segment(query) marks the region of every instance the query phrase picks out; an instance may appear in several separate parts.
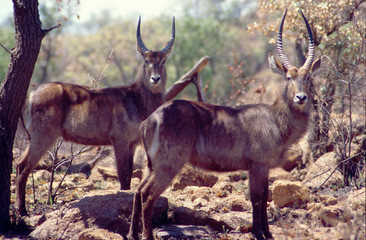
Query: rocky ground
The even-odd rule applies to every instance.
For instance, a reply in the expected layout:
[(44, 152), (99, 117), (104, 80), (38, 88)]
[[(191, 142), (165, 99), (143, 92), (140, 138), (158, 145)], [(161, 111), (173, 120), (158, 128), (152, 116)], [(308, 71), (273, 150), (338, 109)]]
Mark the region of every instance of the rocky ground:
[[(89, 148), (79, 153), (76, 146), (73, 151), (74, 155), (70, 159), (70, 152), (65, 147), (64, 152), (58, 151), (57, 159), (69, 160), (73, 158), (72, 174), (68, 174), (63, 180), (65, 167), (55, 173), (53, 184), (54, 191), (61, 182), (53, 205), (46, 205), (52, 176), (50, 171), (43, 169), (51, 164), (46, 162), (28, 179), (27, 196), (27, 205), (31, 216), (18, 220), (18, 226), (0, 239), (78, 239), (82, 240), (103, 239), (122, 239), (128, 232), (134, 190), (142, 174), (140, 169), (135, 169), (131, 191), (119, 191), (119, 184), (114, 164), (113, 149), (109, 147), (103, 148)], [(339, 171), (331, 172), (337, 165), (335, 153), (331, 152), (322, 156), (315, 162), (311, 161), (302, 167), (296, 167), (289, 171), (278, 168), (270, 171), (270, 196), (268, 207), (270, 229), (275, 239), (366, 239), (365, 174), (358, 182), (359, 188), (342, 186), (343, 179)], [(248, 172), (236, 172), (224, 174), (217, 174), (199, 171), (187, 166), (160, 198), (154, 208), (154, 232), (157, 239), (250, 239), (251, 221), (251, 206), (249, 198), (248, 179)], [(14, 179), (16, 175), (12, 174), (12, 202), (14, 202)], [(299, 159), (295, 152), (293, 159)], [(84, 168), (87, 162), (91, 168)], [(16, 149), (14, 155), (19, 154)]]

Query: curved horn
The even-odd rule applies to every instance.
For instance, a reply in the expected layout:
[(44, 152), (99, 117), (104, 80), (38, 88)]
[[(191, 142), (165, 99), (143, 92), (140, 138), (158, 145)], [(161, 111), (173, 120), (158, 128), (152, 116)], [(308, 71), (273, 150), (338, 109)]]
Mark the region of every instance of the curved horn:
[(141, 16), (139, 16), (139, 19), (137, 29), (137, 47), (138, 51), (142, 54), (144, 54), (150, 50), (144, 45), (144, 44), (142, 40), (140, 32), (140, 28)]
[(304, 67), (309, 70), (314, 60), (315, 50), (313, 34), (310, 26), (306, 18), (301, 10), (300, 11), (300, 12), (305, 22), (309, 37), (308, 55), (306, 60), (303, 66)]
[(162, 52), (166, 53), (170, 52), (173, 46), (175, 38), (175, 17), (173, 17), (172, 30), (171, 37), (169, 41), (168, 41), (166, 45), (162, 50)]
[(282, 41), (282, 33), (284, 21), (287, 13), (287, 8), (280, 24), (280, 26), (278, 31), (277, 44), (277, 48), (278, 54), (282, 63), (286, 69), (287, 70), (292, 67), (292, 66), (289, 61), (284, 52)]

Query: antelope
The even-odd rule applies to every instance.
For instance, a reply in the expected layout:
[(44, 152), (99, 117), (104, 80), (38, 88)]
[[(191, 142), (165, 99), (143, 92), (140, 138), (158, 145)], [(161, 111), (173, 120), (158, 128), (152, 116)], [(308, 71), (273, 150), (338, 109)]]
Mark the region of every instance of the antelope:
[(25, 203), (25, 189), (28, 176), (48, 149), (53, 146), (57, 138), (61, 137), (65, 140), (87, 145), (113, 145), (121, 190), (130, 189), (133, 161), (133, 155), (136, 145), (140, 142), (139, 125), (145, 119), (159, 106), (176, 96), (189, 82), (174, 84), (165, 94), (165, 88), (167, 76), (165, 63), (171, 53), (175, 38), (175, 19), (173, 18), (171, 38), (161, 51), (151, 51), (143, 43), (140, 32), (140, 16), (137, 27), (137, 50), (144, 62), (139, 70), (136, 82), (129, 86), (125, 86), (101, 89), (94, 89), (77, 85), (62, 83), (48, 83), (40, 85), (29, 94), (23, 112), (23, 124), (29, 136), (29, 143), (24, 152), (16, 163), (16, 200), (15, 205), (19, 214), (23, 216), (27, 214)]
[(253, 211), (252, 217), (253, 222), (252, 233), (257, 239), (269, 239), (273, 238), (270, 232), (267, 218), (268, 178), (269, 169), (283, 164), (283, 157), (287, 148), (299, 140), (307, 130), (310, 116), (309, 89), (311, 76), (320, 66), (320, 58), (314, 62), (315, 49), (312, 31), (305, 16), (301, 13), (309, 35), (309, 45), (308, 56), (303, 66), (299, 68), (291, 65), (284, 52), (282, 41), (282, 31), (287, 9), (281, 21), (278, 33), (277, 49), (281, 61), (277, 61), (271, 53), (268, 58), (270, 66), (274, 72), (282, 75), (287, 82), (285, 87), (273, 104), (257, 104), (245, 105), (235, 108), (192, 101), (178, 100), (167, 103), (160, 107), (151, 115), (141, 123), (140, 129), (142, 137), (142, 142), (147, 155), (147, 162), (144, 175), (135, 193), (128, 239), (138, 239), (138, 227), (141, 214), (143, 223), (142, 238), (149, 240), (153, 239), (152, 226), (152, 208), (155, 202), (186, 163), (202, 169), (219, 172), (242, 170), (249, 170), (250, 195)]

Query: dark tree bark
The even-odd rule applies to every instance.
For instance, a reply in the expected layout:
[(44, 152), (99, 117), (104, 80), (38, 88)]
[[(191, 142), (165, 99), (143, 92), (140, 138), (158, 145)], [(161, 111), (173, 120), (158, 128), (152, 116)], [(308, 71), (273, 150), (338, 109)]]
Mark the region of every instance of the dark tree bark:
[(15, 45), (12, 50), (10, 62), (6, 76), (0, 89), (0, 230), (6, 230), (10, 223), (10, 216), (9, 212), (10, 200), (10, 176), (12, 169), (12, 162), (13, 158), (12, 149), (18, 121), (26, 96), (30, 81), (40, 49), (43, 37), (52, 29), (44, 30), (41, 27), (41, 22), (39, 18), (38, 5), (38, 0), (13, 0), (15, 31)]

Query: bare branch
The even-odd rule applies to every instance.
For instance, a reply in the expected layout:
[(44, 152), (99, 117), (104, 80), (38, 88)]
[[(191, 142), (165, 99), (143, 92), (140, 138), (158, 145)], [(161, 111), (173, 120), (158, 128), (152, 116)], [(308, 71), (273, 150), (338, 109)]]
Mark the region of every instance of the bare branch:
[(47, 32), (49, 32), (55, 29), (60, 27), (62, 25), (60, 24), (57, 25), (50, 28), (46, 29), (43, 30), (45, 35), (49, 33)]
[(11, 51), (6, 48), (1, 42), (0, 45), (7, 53), (11, 54)]
[[(192, 81), (192, 77), (202, 71), (209, 62), (211, 57), (205, 56), (198, 61), (193, 68), (189, 71), (172, 85), (166, 92), (164, 96), (164, 101), (168, 101), (172, 99), (185, 87)], [(199, 88), (196, 90), (200, 92)], [(198, 87), (196, 84), (194, 86)]]
[[(317, 188), (316, 189), (315, 191), (317, 191), (322, 188), (322, 187), (330, 178), (337, 169), (344, 163), (345, 163), (362, 154), (365, 154), (366, 152), (366, 151), (362, 151), (355, 155), (346, 159), (341, 161), (333, 170), (324, 182)], [(326, 170), (326, 172), (330, 171), (328, 170), (330, 169)], [(322, 175), (323, 174), (319, 174), (318, 176)]]

